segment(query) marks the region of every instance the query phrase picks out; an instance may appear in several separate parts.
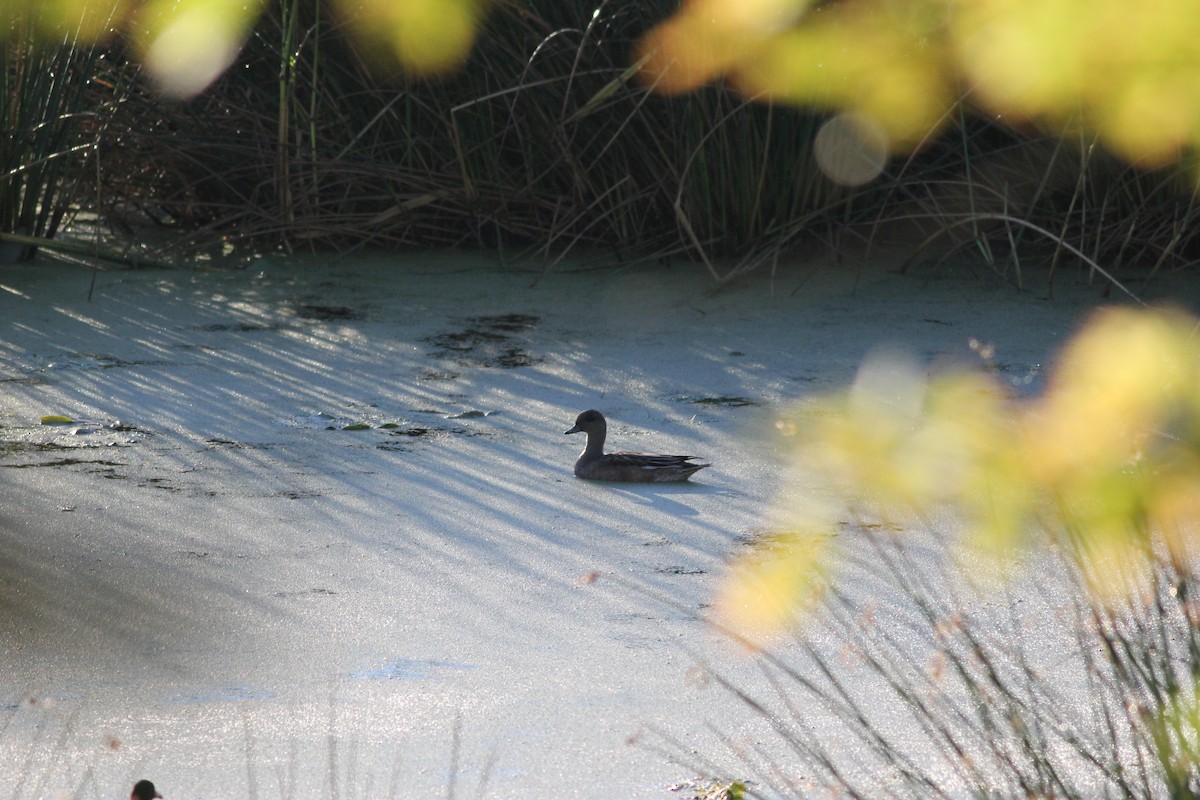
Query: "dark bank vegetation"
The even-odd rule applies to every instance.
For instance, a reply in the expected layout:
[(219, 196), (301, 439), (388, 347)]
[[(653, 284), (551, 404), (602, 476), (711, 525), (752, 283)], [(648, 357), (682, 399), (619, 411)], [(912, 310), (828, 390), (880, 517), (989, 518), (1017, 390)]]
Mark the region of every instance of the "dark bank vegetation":
[(820, 112), (751, 101), (718, 84), (681, 97), (657, 94), (635, 74), (638, 37), (675, 10), (674, 0), (635, 3), (516, 1), (496, 4), (466, 65), (447, 77), (416, 79), (387, 66), (338, 19), (310, 0), (271, 3), (233, 66), (207, 90), (190, 101), (171, 101), (154, 94), (118, 38), (101, 45), (35, 42), (16, 25), (4, 42), (3, 145), (0, 151), (0, 233), (52, 238), (81, 211), (128, 238), (183, 256), (219, 243), (236, 251), (408, 246), (485, 248), (537, 257), (549, 269), (575, 249), (604, 249), (623, 259), (678, 256), (693, 260), (719, 281), (777, 262), (792, 246), (815, 240), (837, 247), (901, 236), (919, 254), (965, 250), (1010, 281), (1022, 282), (1021, 258), (1050, 256), (1056, 266), (1095, 262), (1122, 277), (1144, 277), (1189, 263), (1196, 249), (1194, 188), (1187, 164), (1149, 172), (1120, 163), (1085, 139), (1066, 141), (1032, 130), (1014, 131), (960, 107), (956, 121), (909, 156), (893, 159), (878, 179), (857, 188), (838, 186), (820, 173), (812, 154), (813, 139), (826, 117)]

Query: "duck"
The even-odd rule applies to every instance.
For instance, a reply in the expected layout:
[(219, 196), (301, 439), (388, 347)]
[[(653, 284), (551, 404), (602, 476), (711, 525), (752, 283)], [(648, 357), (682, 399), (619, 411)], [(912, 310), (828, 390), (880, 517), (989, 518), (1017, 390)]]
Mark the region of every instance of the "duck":
[(134, 784), (129, 800), (153, 800), (157, 799), (161, 800), (162, 796), (151, 781), (143, 779)]
[(593, 409), (579, 413), (574, 426), (564, 434), (586, 433), (586, 445), (574, 466), (574, 474), (580, 479), (622, 482), (680, 482), (688, 480), (695, 473), (712, 464), (694, 462), (695, 456), (667, 455), (653, 455), (627, 452), (603, 453), (607, 430), (606, 420), (601, 412)]

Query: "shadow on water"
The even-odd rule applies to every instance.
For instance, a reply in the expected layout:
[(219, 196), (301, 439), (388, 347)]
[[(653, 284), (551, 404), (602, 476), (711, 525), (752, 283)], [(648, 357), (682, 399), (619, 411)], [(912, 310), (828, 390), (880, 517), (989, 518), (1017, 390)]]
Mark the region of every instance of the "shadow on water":
[[(543, 431), (559, 432), (579, 410), (604, 401), (595, 387), (610, 386), (615, 404), (642, 427), (624, 433), (694, 436), (688, 428), (659, 432), (665, 420), (686, 420), (697, 412), (672, 397), (740, 397), (736, 361), (721, 395), (710, 395), (685, 376), (714, 358), (702, 345), (670, 345), (677, 356), (664, 379), (652, 366), (599, 360), (567, 321), (586, 316), (524, 289), (466, 303), (447, 301), (440, 281), (404, 282), (385, 272), (364, 270), (314, 292), (315, 274), (299, 269), (282, 280), (259, 280), (245, 273), (118, 273), (103, 276), (92, 303), (63, 288), (74, 274), (10, 272), (1, 277), (0, 311), (11, 326), (0, 345), (9, 413), (0, 423), (0, 636), (14, 691), (40, 691), (39, 672), (100, 701), (136, 690), (152, 705), (273, 704), (325, 691), (330, 680), (386, 690), (416, 682), (453, 697), (459, 683), (495, 674), (494, 655), (528, 650), (554, 665), (607, 641), (633, 653), (665, 645), (667, 633), (631, 629), (664, 623), (621, 587), (582, 585), (583, 576), (618, 572), (700, 607), (710, 587), (697, 582), (732, 544), (729, 520), (709, 513), (721, 479), (673, 486), (596, 486), (571, 477), (574, 450)], [(70, 414), (129, 426), (73, 434), (35, 422), (45, 414)], [(654, 379), (670, 385), (647, 401), (643, 383)], [(747, 515), (753, 500), (739, 496), (729, 515)]]
[[(529, 783), (543, 764), (561, 790), (564, 763), (576, 785), (601, 786), (613, 773), (636, 774), (624, 761), (629, 720), (650, 718), (692, 745), (703, 720), (727, 719), (711, 697), (692, 694), (685, 714), (674, 699), (682, 652), (699, 651), (708, 640), (698, 622), (729, 553), (769, 536), (760, 516), (777, 476), (760, 440), (746, 441), (744, 420), (764, 420), (775, 401), (850, 380), (875, 331), (918, 338), (939, 358), (978, 333), (980, 312), (932, 290), (929, 304), (954, 320), (929, 328), (928, 314), (897, 302), (890, 284), (837, 297), (815, 316), (808, 298), (776, 316), (786, 324), (763, 341), (773, 294), (678, 301), (642, 272), (607, 281), (563, 272), (527, 291), (528, 276), (473, 265), (446, 278), (444, 262), (420, 274), (393, 264), (350, 261), (337, 273), (301, 264), (271, 273), (151, 272), (104, 274), (90, 303), (77, 272), (20, 268), (0, 274), (0, 387), (0, 659), (14, 708), (13, 692), (50, 690), (99, 710), (82, 715), (91, 731), (115, 718), (151, 720), (136, 753), (156, 745), (153, 727), (167, 719), (179, 752), (207, 754), (219, 776), (247, 760), (248, 742), (307, 740), (302, 756), (273, 752), (263, 758), (320, 763), (327, 741), (411, 742), (412, 776), (434, 763), (432, 786), (444, 789), (447, 720), (460, 713), (505, 747), (498, 772), (529, 796), (554, 796)], [(694, 453), (714, 464), (686, 484), (596, 484), (571, 476), (578, 446), (561, 432), (586, 408), (604, 408), (619, 449)], [(132, 425), (72, 433), (36, 423), (47, 414)], [(95, 751), (97, 743), (44, 733), (42, 745)], [(754, 667), (736, 660), (729, 673), (744, 677)]]

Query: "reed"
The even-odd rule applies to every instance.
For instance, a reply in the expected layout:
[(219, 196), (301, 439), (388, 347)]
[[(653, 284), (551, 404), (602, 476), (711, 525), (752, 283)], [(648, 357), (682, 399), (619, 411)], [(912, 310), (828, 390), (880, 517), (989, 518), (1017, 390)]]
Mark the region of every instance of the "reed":
[(628, 58), (640, 33), (670, 11), (668, 2), (639, 4), (499, 3), (474, 54), (460, 74), (421, 82), (380, 66), (339, 20), (308, 1), (295, 0), (268, 8), (236, 65), (204, 95), (184, 105), (167, 105), (144, 95), (126, 106), (119, 138), (141, 163), (155, 165), (132, 181), (119, 167), (105, 179), (124, 183), (111, 194), (133, 195), (137, 206), (168, 208), (183, 249), (210, 238), (294, 247), (417, 246), (525, 249), (552, 264), (578, 247), (610, 249), (622, 255), (684, 253), (714, 258), (748, 250), (845, 196), (813, 170), (809, 144), (819, 117), (805, 112), (746, 101), (722, 86), (685, 98), (662, 98), (640, 83)]
[[(855, 798), (999, 797), (1126, 798), (1193, 797), (1200, 774), (1198, 675), (1200, 664), (1193, 575), (1168, 558), (1155, 559), (1154, 594), (1098, 603), (1070, 545), (1040, 550), (1036, 567), (1002, 591), (974, 573), (971, 564), (936, 555), (945, 547), (936, 533), (895, 532), (869, 524), (846, 529), (862, 543), (843, 566), (842, 578), (823, 587), (823, 600), (789, 639), (764, 650), (709, 619), (709, 624), (754, 651), (761, 680), (734, 679), (695, 653), (700, 683), (737, 698), (746, 713), (708, 726), (724, 748), (699, 750), (652, 726), (636, 742), (708, 781), (744, 781), (747, 797), (803, 797), (826, 793)], [(652, 599), (689, 614), (695, 613), (659, 596)]]
[(1, 231), (53, 235), (73, 209), (92, 208), (119, 230), (149, 223), (163, 228), (175, 253), (220, 246), (250, 252), (263, 248), (462, 247), (497, 249), (506, 256), (539, 258), (548, 272), (572, 252), (598, 250), (626, 259), (684, 257), (702, 264), (718, 286), (785, 262), (790, 249), (816, 239), (840, 249), (849, 242), (899, 240), (936, 264), (961, 253), (1002, 279), (1027, 289), (1033, 273), (1051, 289), (1060, 270), (1103, 264), (1117, 277), (1144, 281), (1191, 263), (1198, 249), (1193, 165), (1148, 172), (1123, 165), (1088, 141), (1008, 129), (958, 106), (952, 123), (864, 187), (841, 187), (821, 174), (811, 151), (826, 114), (741, 96), (720, 82), (684, 96), (659, 95), (638, 76), (635, 45), (644, 32), (676, 10), (673, 0), (561, 2), (504, 0), (494, 3), (473, 53), (460, 71), (437, 79), (415, 79), (390, 66), (350, 32), (351, 23), (317, 0), (269, 3), (235, 65), (201, 96), (183, 103), (159, 99), (146, 88), (118, 41), (95, 47), (35, 48), (27, 36), (6, 39)]
[(7, 242), (0, 252), (0, 261), (31, 259), (37, 248), (30, 240), (51, 240), (76, 209), (80, 187), (94, 166), (99, 139), (103, 136), (110, 108), (90, 102), (94, 81), (104, 68), (103, 51), (70, 35), (58, 42), (47, 42), (36, 36), (27, 18), (13, 19), (6, 36), (0, 37), (0, 150), (0, 234), (17, 234), (26, 238)]

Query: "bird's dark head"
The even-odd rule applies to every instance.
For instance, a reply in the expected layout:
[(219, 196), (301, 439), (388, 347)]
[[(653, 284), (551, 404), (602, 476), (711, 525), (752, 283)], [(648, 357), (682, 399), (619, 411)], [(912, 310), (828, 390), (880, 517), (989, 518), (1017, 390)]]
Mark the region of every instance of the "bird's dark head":
[(134, 784), (129, 800), (161, 800), (162, 796), (151, 781), (143, 779)]
[(583, 432), (588, 433), (602, 431), (606, 429), (606, 422), (604, 416), (598, 411), (593, 409), (585, 411), (578, 415), (573, 428), (564, 433), (569, 434)]

